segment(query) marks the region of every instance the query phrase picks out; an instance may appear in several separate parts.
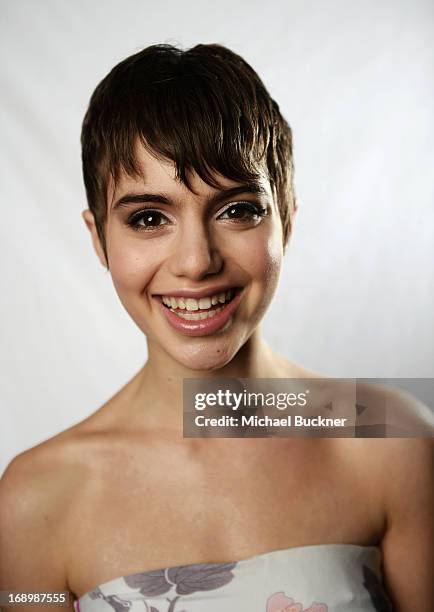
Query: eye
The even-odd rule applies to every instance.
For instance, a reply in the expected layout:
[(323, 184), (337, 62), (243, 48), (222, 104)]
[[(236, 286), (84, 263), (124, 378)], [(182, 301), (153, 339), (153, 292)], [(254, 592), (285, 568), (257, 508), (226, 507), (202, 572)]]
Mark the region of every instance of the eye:
[(238, 223), (253, 223), (258, 224), (262, 218), (266, 216), (267, 212), (267, 209), (257, 204), (250, 202), (240, 202), (236, 203), (233, 203), (217, 218), (225, 220), (232, 220)]
[[(218, 218), (227, 221), (232, 221), (239, 224), (257, 225), (263, 217), (267, 215), (267, 209), (258, 204), (245, 201), (247, 202), (239, 202), (231, 204), (225, 211), (218, 216)], [(150, 232), (155, 231), (166, 225), (170, 225), (170, 220), (161, 212), (150, 208), (140, 210), (134, 213), (127, 221), (127, 225), (131, 227), (134, 231), (143, 231)]]
[(150, 209), (145, 209), (135, 213), (128, 219), (127, 223), (134, 231), (153, 231), (163, 226), (168, 224), (169, 221), (165, 215), (159, 211)]

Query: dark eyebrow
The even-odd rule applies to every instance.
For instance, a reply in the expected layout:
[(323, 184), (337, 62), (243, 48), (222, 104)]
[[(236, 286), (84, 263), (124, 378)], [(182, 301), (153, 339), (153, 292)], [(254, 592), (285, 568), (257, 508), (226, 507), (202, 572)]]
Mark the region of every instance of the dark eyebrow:
[[(206, 201), (208, 205), (215, 205), (226, 199), (231, 198), (244, 193), (248, 193), (261, 196), (269, 195), (267, 191), (260, 183), (249, 183), (220, 190)], [(142, 193), (138, 194), (126, 194), (117, 200), (114, 204), (112, 208), (113, 211), (121, 207), (127, 207), (132, 205), (150, 202), (162, 204), (171, 205), (172, 203), (167, 197), (161, 194), (147, 193)]]

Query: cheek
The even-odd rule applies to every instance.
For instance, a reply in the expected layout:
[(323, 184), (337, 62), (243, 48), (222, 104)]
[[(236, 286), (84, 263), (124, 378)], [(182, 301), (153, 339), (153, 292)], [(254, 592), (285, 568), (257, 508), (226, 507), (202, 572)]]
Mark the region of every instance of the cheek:
[(265, 227), (263, 232), (253, 233), (251, 239), (242, 241), (240, 240), (237, 246), (237, 258), (247, 277), (249, 284), (249, 299), (245, 301), (244, 312), (244, 317), (250, 326), (255, 327), (265, 314), (273, 298), (278, 284), (283, 258), (283, 250), (281, 233), (273, 228), (274, 232)]
[(114, 286), (119, 293), (126, 294), (130, 292), (134, 293), (141, 292), (151, 280), (158, 266), (156, 254), (152, 249), (146, 248), (144, 242), (139, 239), (127, 241), (118, 239), (114, 232), (108, 245), (110, 271)]
[(246, 267), (252, 280), (260, 284), (265, 285), (267, 289), (274, 291), (275, 286), (279, 277), (282, 264), (283, 254), (282, 240), (280, 234), (274, 227), (272, 231), (264, 231), (262, 236), (257, 235), (250, 240), (239, 246), (240, 257), (242, 257)]

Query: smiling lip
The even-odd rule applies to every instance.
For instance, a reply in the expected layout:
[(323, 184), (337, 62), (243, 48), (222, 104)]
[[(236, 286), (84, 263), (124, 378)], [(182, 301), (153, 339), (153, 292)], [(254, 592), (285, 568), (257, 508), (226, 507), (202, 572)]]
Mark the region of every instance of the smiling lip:
[[(224, 327), (234, 313), (240, 301), (243, 292), (239, 290), (231, 300), (224, 305), (223, 310), (217, 313), (212, 317), (207, 319), (193, 320), (187, 320), (180, 317), (164, 305), (160, 298), (156, 298), (158, 304), (169, 324), (177, 331), (185, 335), (192, 336), (203, 336), (212, 334)], [(175, 291), (174, 297), (181, 297), (186, 295), (185, 293), (178, 296)], [(200, 297), (207, 297), (202, 291)], [(207, 295), (213, 295), (212, 292)], [(187, 297), (193, 297), (191, 294)]]

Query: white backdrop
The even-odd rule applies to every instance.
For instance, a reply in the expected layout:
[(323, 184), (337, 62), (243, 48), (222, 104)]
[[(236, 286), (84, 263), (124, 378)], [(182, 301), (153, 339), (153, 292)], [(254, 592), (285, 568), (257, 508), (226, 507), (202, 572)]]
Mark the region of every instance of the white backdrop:
[(242, 54), (259, 73), (293, 128), (295, 142), (296, 188), (301, 202), (278, 293), (263, 325), (266, 339), (289, 359), (333, 377), (434, 377), (434, 283), (433, 196), (434, 6), (430, 0), (327, 0), (221, 1), (209, 4), (201, 0), (168, 1), (3, 0), (0, 4), (1, 93), (2, 101), (0, 150), (2, 223), (1, 228), (1, 443), (0, 470), (17, 453), (87, 416), (119, 389), (146, 360), (145, 339), (121, 307), (108, 275), (94, 256), (80, 212), (86, 207), (81, 177), (79, 139), (81, 120), (94, 87), (116, 62), (150, 44), (165, 42), (189, 46), (202, 42), (219, 42)]

